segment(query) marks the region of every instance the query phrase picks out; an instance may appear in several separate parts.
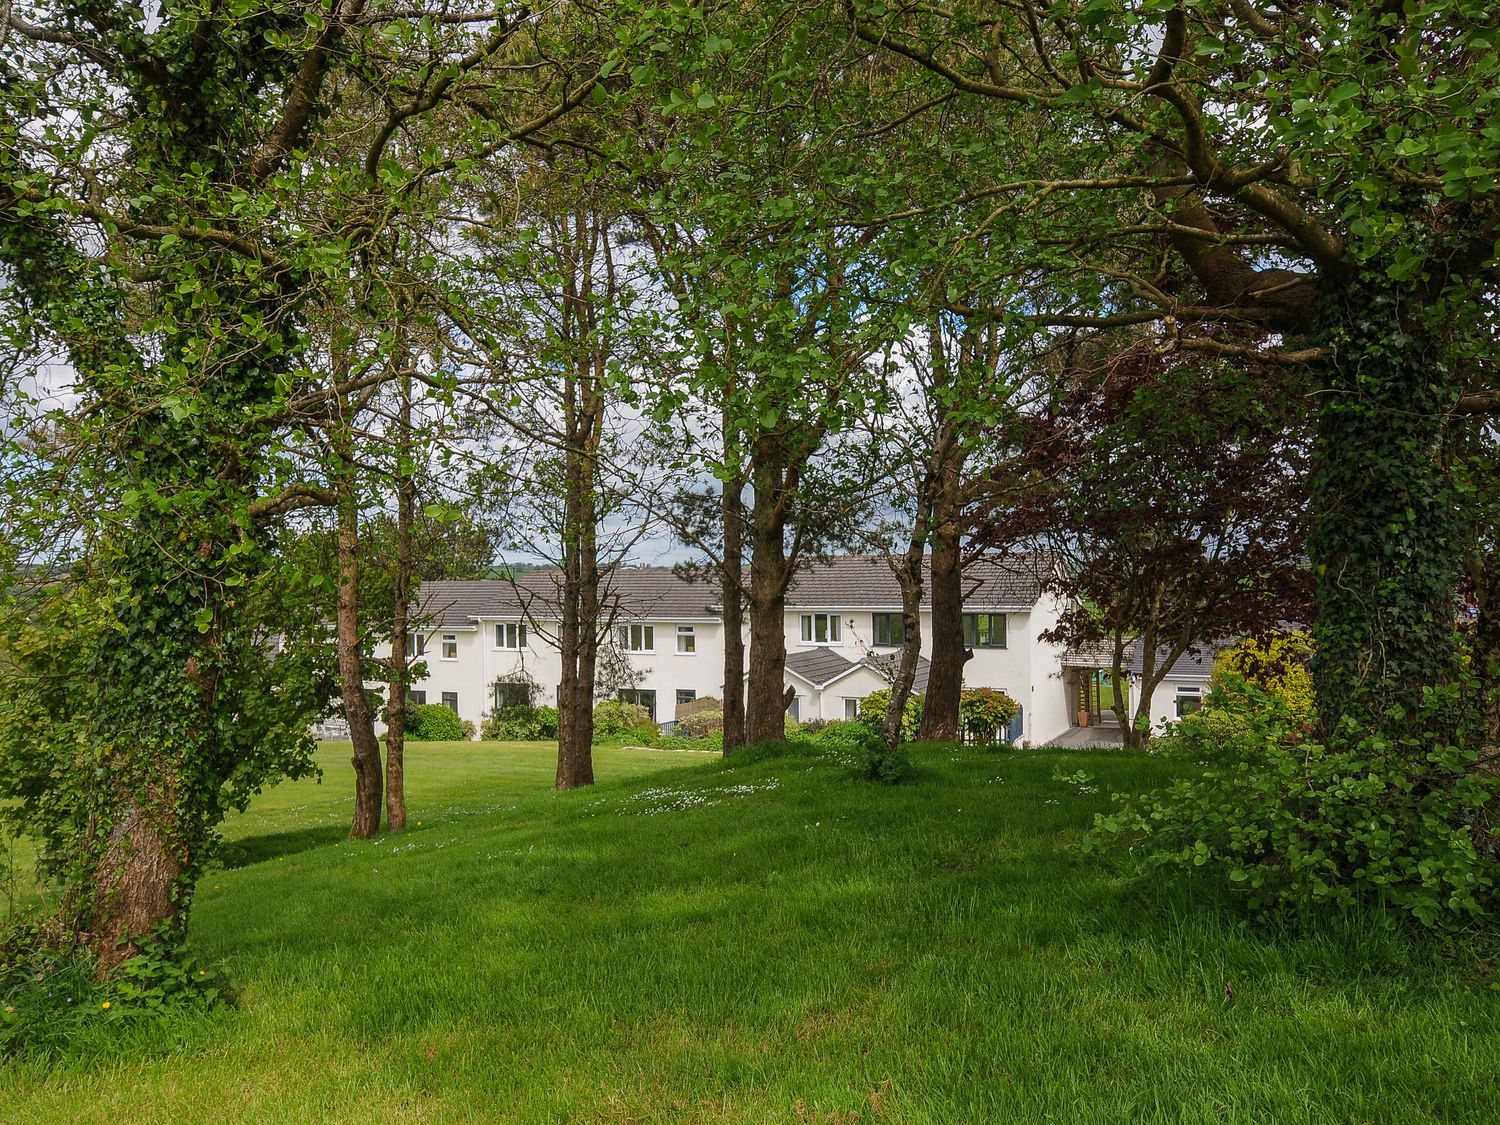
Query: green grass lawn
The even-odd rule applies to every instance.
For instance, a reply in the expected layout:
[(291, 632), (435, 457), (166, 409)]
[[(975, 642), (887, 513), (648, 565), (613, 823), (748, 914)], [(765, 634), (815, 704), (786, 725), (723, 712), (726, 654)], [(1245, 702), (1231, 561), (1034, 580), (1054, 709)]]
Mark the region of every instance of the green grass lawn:
[(601, 749), (595, 789), (553, 795), (551, 747), (415, 746), (408, 757), (413, 831), (371, 843), (345, 841), (351, 788), (346, 749), (326, 751), (327, 780), (276, 788), (229, 826), (228, 866), (205, 879), (192, 921), (194, 950), (224, 967), (241, 991), (239, 1007), (94, 1042), (68, 1058), (0, 1066), (0, 1117), (7, 1121), (194, 1122), (936, 1122), (1493, 1122), (1500, 1117), (1500, 996), (1472, 960), (1449, 960), (1379, 924), (1335, 922), (1312, 936), (1271, 935), (1246, 926), (1201, 887), (1132, 881), (1079, 855), (1075, 845), (1112, 788), (1137, 788), (1162, 779), (1164, 764), (1137, 755), (916, 750), (919, 779), (894, 790), (853, 781), (839, 764), (806, 751), (732, 766), (691, 754)]

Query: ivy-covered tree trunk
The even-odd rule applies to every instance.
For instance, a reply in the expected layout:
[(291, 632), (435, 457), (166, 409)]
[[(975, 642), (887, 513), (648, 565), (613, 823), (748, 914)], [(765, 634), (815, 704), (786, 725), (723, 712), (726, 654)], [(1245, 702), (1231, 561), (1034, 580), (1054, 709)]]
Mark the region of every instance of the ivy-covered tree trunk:
[(1485, 745), (1493, 749), (1500, 749), (1500, 555), (1493, 551), (1480, 551), (1472, 559), (1470, 569), (1477, 609), (1473, 637), (1473, 658), (1479, 693), (1482, 733)]
[(165, 563), (154, 542), (158, 539), (195, 544), (191, 553), (207, 559), (214, 547), (154, 512), (136, 526), (140, 536), (123, 548), (118, 571), (122, 585), (115, 638), (100, 647), (97, 663), (100, 743), (93, 749), (103, 783), (92, 796), (88, 831), (83, 835), (81, 859), (93, 873), (87, 884), (73, 884), (65, 910), (70, 930), (83, 935), (105, 974), (153, 939), (176, 940), (184, 928), (193, 878), (209, 839), (203, 779), (190, 774), (216, 740), (214, 698), (219, 676), (219, 622), (209, 617), (207, 631), (197, 631), (194, 601), (174, 566)]
[(1370, 732), (1458, 734), (1415, 717), (1424, 711), (1424, 690), (1453, 684), (1459, 663), (1455, 631), (1456, 590), (1462, 567), (1464, 543), (1444, 451), (1446, 420), (1458, 397), (1458, 385), (1436, 341), (1407, 322), (1402, 293), (1387, 282), (1360, 279), (1329, 287), (1322, 315), (1322, 341), (1331, 352), (1318, 416), (1312, 489), (1314, 520), (1308, 546), (1318, 589), (1312, 667), (1320, 721), (1326, 737), (1338, 742)]

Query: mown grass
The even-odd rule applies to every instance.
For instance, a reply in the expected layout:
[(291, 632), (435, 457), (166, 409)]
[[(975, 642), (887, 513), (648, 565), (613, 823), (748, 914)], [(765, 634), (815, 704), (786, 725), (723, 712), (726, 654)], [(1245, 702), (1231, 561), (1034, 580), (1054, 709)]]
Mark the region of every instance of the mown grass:
[(549, 747), (414, 747), (410, 768), (413, 831), (370, 844), (342, 840), (348, 801), (341, 751), (330, 750), (330, 781), (275, 789), (230, 828), (229, 866), (206, 879), (194, 916), (194, 950), (222, 964), (241, 990), (240, 1007), (123, 1035), (106, 1021), (67, 1058), (12, 1063), (0, 1071), (0, 1116), (19, 1121), (993, 1122), (1497, 1120), (1500, 1001), (1482, 964), (1401, 935), (1378, 918), (1332, 919), (1311, 934), (1273, 934), (1247, 927), (1203, 886), (1137, 882), (1081, 856), (1075, 846), (1111, 788), (1140, 788), (1163, 779), (1163, 763), (1127, 753), (999, 753), (918, 747), (918, 779), (896, 789), (854, 782), (835, 760), (798, 750), (730, 765), (690, 755), (602, 749), (597, 788), (552, 795)]

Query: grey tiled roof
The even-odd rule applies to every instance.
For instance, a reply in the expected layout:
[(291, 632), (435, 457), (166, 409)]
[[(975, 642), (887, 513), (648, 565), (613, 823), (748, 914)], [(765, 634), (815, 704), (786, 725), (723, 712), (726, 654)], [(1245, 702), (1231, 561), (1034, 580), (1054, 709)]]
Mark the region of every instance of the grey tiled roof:
[[(901, 605), (900, 587), (884, 556), (840, 556), (815, 565), (797, 577), (788, 596), (789, 608), (850, 608), (899, 610)], [(1041, 552), (1018, 553), (999, 560), (984, 559), (969, 563), (964, 572), (965, 609), (970, 611), (1029, 610), (1040, 598), (1043, 583), (1052, 568), (1051, 557)], [(930, 607), (930, 596), (923, 601), (923, 608)]]
[[(1196, 650), (1190, 649), (1173, 664), (1166, 674), (1168, 679), (1210, 679), (1217, 646), (1206, 642)], [(1093, 642), (1070, 647), (1062, 658), (1063, 667), (1101, 668), (1107, 669), (1112, 659), (1112, 644), (1108, 642)], [(1143, 645), (1137, 640), (1131, 642), (1127, 651), (1128, 672), (1137, 678), (1143, 674)], [(1159, 649), (1158, 661), (1167, 655)]]
[[(787, 653), (786, 668), (820, 689), (861, 665), (870, 668), (889, 681), (895, 674), (899, 653), (881, 654), (867, 654), (858, 662), (852, 661), (835, 651), (823, 648), (797, 650)], [(912, 691), (919, 693), (926, 692), (930, 671), (930, 660), (919, 656)]]
[[(536, 620), (556, 619), (560, 573), (539, 569), (510, 580), (448, 580), (423, 583), (418, 596), (418, 613), (436, 628), (472, 627), (480, 617), (529, 615)], [(900, 611), (900, 588), (885, 559), (879, 556), (840, 556), (810, 568), (796, 579), (787, 597), (788, 610), (807, 608)], [(621, 567), (605, 578), (604, 602), (629, 618), (669, 621), (711, 620), (719, 618), (718, 591), (713, 585), (688, 583), (667, 567)], [(1051, 564), (1048, 556), (1036, 552), (971, 563), (965, 570), (965, 608), (970, 612), (1030, 610), (1040, 596), (1042, 583)]]
[[(559, 572), (550, 570), (529, 572), (513, 580), (449, 580), (424, 583), (418, 594), (419, 613), (432, 621), (432, 627), (452, 628), (475, 624), (479, 617), (529, 616), (541, 620), (556, 620), (560, 579)], [(636, 619), (677, 621), (716, 620), (718, 615), (712, 588), (686, 583), (667, 568), (621, 568), (606, 578), (600, 600), (623, 616)]]
[(856, 664), (835, 651), (823, 648), (790, 651), (786, 658), (786, 669), (816, 686), (821, 686), (854, 668)]
[[(861, 663), (873, 669), (889, 681), (893, 679), (899, 666), (900, 654), (894, 653), (868, 654)], [(918, 656), (912, 691), (916, 693), (926, 693), (930, 676), (931, 662), (925, 657)]]

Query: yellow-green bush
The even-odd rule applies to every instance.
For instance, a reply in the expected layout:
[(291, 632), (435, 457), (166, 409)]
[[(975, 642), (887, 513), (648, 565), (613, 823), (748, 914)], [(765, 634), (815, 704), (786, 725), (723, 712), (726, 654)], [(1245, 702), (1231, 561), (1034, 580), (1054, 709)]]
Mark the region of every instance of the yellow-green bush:
[(1312, 653), (1312, 643), (1307, 633), (1299, 630), (1276, 631), (1263, 637), (1251, 637), (1221, 651), (1214, 662), (1214, 686), (1222, 691), (1230, 690), (1234, 677), (1240, 677), (1280, 700), (1285, 706), (1288, 719), (1295, 725), (1311, 724), (1316, 721), (1316, 705), (1308, 662)]

